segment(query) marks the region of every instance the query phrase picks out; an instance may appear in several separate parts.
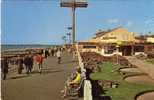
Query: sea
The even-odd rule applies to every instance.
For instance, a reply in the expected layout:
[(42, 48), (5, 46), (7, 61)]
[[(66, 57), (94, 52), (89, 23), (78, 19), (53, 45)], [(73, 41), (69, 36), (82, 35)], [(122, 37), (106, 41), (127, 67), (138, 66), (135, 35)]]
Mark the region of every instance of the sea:
[(6, 44), (8, 45), (1, 44), (1, 51), (3, 52), (4, 51), (13, 50), (17, 50), (31, 48), (51, 48), (57, 46), (59, 45), (49, 45), (35, 44)]

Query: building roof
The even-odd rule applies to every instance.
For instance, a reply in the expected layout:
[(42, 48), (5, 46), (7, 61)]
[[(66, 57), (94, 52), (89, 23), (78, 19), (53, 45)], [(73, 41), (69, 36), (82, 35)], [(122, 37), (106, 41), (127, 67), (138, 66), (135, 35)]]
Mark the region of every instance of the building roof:
[(109, 29), (105, 31), (100, 31), (94, 34), (97, 36), (93, 38), (104, 36), (102, 35), (104, 35), (110, 32), (114, 31), (118, 29), (119, 29), (124, 27), (116, 27), (118, 28), (110, 29)]
[(150, 37), (153, 38), (154, 38), (154, 35), (139, 35), (141, 36), (136, 36), (135, 39), (144, 40), (145, 40)]

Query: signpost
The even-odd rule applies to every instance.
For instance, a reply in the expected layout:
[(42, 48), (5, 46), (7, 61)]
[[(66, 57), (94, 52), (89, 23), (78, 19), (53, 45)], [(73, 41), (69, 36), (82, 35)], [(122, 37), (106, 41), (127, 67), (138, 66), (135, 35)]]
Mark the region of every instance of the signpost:
[(69, 40), (69, 44), (71, 44), (71, 33), (67, 33), (66, 35), (68, 35)]
[(88, 0), (61, 0), (60, 5), (62, 7), (68, 7), (72, 9), (72, 41), (74, 45), (75, 41), (75, 12), (76, 8), (80, 7), (81, 8), (86, 8), (88, 6), (87, 1)]

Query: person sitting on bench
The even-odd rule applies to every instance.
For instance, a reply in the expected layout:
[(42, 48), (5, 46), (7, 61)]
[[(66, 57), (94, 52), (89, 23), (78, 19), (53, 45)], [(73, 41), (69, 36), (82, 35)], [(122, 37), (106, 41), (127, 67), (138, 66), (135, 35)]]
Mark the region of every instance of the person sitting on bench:
[(76, 72), (76, 76), (74, 80), (71, 80), (67, 82), (66, 83), (66, 84), (64, 88), (64, 92), (63, 90), (64, 93), (63, 97), (66, 97), (68, 93), (68, 89), (72, 88), (70, 87), (73, 86), (79, 86), (81, 79), (81, 68), (77, 68)]

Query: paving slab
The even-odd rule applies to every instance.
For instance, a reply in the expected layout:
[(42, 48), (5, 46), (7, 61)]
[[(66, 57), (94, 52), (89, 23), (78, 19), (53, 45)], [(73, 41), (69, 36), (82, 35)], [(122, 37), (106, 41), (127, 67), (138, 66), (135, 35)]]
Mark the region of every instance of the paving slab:
[(49, 57), (45, 62), (43, 66), (43, 70), (42, 74), (38, 73), (38, 68), (36, 64), (34, 64), (34, 69), (32, 74), (28, 75), (25, 74), (25, 72), (24, 70), (24, 74), (18, 75), (16, 71), (9, 73), (7, 80), (2, 80), (1, 83), (1, 90), (2, 100), (63, 100), (61, 97), (60, 90), (63, 89), (64, 84), (67, 78), (75, 66), (77, 66), (78, 62), (77, 61), (73, 61), (72, 56), (71, 54), (65, 53), (64, 53), (62, 58), (62, 62), (61, 64), (57, 64), (57, 60), (56, 57)]

